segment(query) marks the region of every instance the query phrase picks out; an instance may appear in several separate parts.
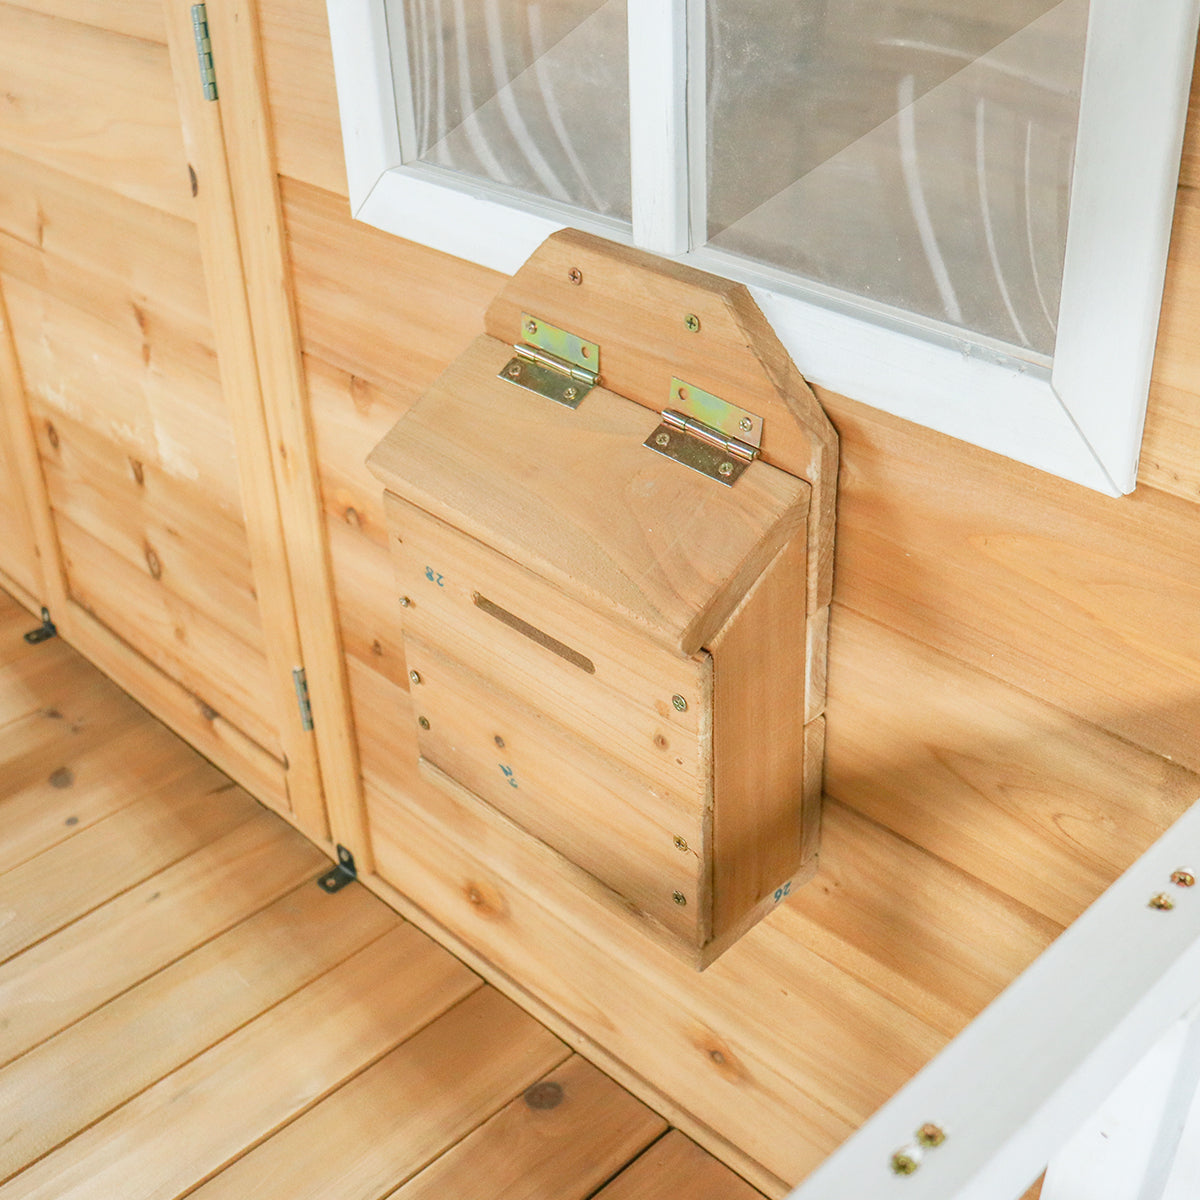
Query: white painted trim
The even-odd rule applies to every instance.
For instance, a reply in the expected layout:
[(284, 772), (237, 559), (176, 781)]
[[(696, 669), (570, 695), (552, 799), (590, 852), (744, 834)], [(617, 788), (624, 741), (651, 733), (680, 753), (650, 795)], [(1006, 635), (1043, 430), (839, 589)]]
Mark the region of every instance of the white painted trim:
[[(1177, 1191), (1184, 1181), (1178, 1171), (1190, 1176), (1183, 1141), (1200, 1079), (1200, 1028), (1193, 1012), (1173, 1025), (1049, 1163), (1040, 1200), (1162, 1200), (1175, 1179)], [(1183, 1197), (1194, 1200), (1198, 1193), (1194, 1179)]]
[(384, 172), (401, 164), (401, 152), (384, 6), (381, 0), (327, 0), (327, 5), (351, 208), (356, 217)]
[(634, 241), (642, 248), (665, 255), (680, 255), (689, 249), (687, 110), (687, 0), (640, 0), (629, 14), (630, 143)]
[[(894, 1200), (1014, 1200), (1035, 1180), (1058, 1149), (1084, 1124), (1100, 1099), (1110, 1094), (1169, 1027), (1200, 999), (1200, 888), (1179, 888), (1168, 882), (1173, 869), (1200, 862), (1200, 804), (1196, 804), (984, 1012), (791, 1195), (791, 1200), (844, 1200), (848, 1197)], [(946, 1130), (945, 1143), (925, 1153), (917, 1173), (900, 1177), (891, 1170), (891, 1158), (928, 1121)], [(1149, 897), (1166, 890), (1175, 902), (1171, 912), (1150, 908)]]
[(1123, 492), (1134, 488), (1165, 274), (1200, 9), (1195, 0), (1157, 0), (1151, 5), (1125, 0), (1092, 0), (1088, 33), (1061, 302), (1052, 383), (1080, 429)]
[[(703, 51), (702, 0), (650, 0), (630, 21), (631, 66), (643, 83), (631, 85), (631, 113), (658, 112), (653, 123), (632, 118), (635, 240), (647, 247), (747, 282), (803, 373), (817, 383), (874, 406), (1113, 496), (1133, 489), (1161, 296), (1200, 0), (1160, 0), (1150, 7), (1121, 0), (1092, 0), (1058, 342), (1052, 369), (942, 327), (831, 296), (760, 265), (707, 249), (685, 253), (689, 209), (695, 238), (705, 231), (703, 198), (690, 195), (679, 161), (690, 147), (692, 190), (703, 180), (702, 104), (695, 71), (689, 89), (669, 85), (656, 53), (681, 61), (691, 13), (692, 58)], [(352, 206), (355, 215), (377, 227), (503, 271), (514, 272), (550, 233), (567, 224), (629, 243), (630, 230), (573, 208), (506, 193), (499, 187), (402, 162), (383, 0), (327, 0)]]

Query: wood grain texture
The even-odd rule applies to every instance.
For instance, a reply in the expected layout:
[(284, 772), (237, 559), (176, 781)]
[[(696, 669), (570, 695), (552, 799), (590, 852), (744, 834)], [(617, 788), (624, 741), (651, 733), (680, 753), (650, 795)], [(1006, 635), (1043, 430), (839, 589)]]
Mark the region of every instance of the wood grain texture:
[[(402, 925), (373, 942), (31, 1166), (0, 1189), (0, 1197), (83, 1199), (116, 1192), (141, 1200), (170, 1200), (241, 1154), (244, 1148), (274, 1131), (477, 987), (478, 979), (410, 925)], [(403, 970), (415, 985), (403, 990), (387, 987)], [(190, 1132), (186, 1140), (178, 1135), (183, 1121)]]
[(643, 1106), (584, 1060), (575, 1056), (505, 1108), (393, 1194), (396, 1200), (432, 1200), (450, 1195), (466, 1200), (533, 1200), (550, 1194), (561, 1200), (585, 1200), (623, 1164), (666, 1130), (666, 1122)]
[(673, 1200), (684, 1195), (690, 1200), (756, 1200), (762, 1195), (678, 1131), (670, 1131), (596, 1195), (596, 1200)]
[(165, 46), (66, 19), (0, 4), (0, 39), (6, 48), (5, 71), (6, 103), (0, 115), (0, 147), (176, 215), (188, 216), (191, 204), (186, 160), (172, 97), (171, 71)]
[(492, 988), (482, 988), (192, 1194), (199, 1200), (240, 1200), (251, 1193), (261, 1200), (315, 1200), (332, 1194), (382, 1198), (423, 1169), (569, 1055), (566, 1047)]
[(11, 6), (87, 24), (115, 33), (164, 44), (166, 40), (161, 0), (108, 0), (101, 6), (89, 0), (6, 0)]
[[(1192, 768), (1200, 767), (1200, 745), (1193, 734), (1200, 716), (1200, 628), (1191, 617), (1200, 602), (1200, 545), (1194, 536), (1196, 509), (1150, 488), (1114, 501), (840, 398), (824, 396), (845, 441), (855, 446), (843, 469), (839, 499), (838, 602), (1115, 734)], [(931, 467), (940, 458), (955, 469)]]
[(180, 926), (186, 927), (189, 946), (200, 945), (316, 874), (326, 857), (264, 811), (202, 850), (135, 887), (10, 961), (0, 982), (0, 1001), (8, 1018), (0, 1033), (0, 1063), (5, 1063), (104, 1004), (114, 994), (137, 983), (173, 961), (181, 952)]
[(319, 0), (292, 3), (287, 0), (260, 0), (261, 36), (268, 94), (271, 100), (271, 124), (277, 149), (279, 172), (345, 198), (348, 194), (332, 60), (329, 50), (328, 20), (324, 3)]
[(11, 1118), (0, 1146), (0, 1180), (6, 1179), (156, 1082), (377, 938), (399, 922), (393, 913), (361, 888), (347, 888), (331, 898), (309, 882), (116, 998), (0, 1070), (0, 1101)]
[(578, 600), (620, 620), (685, 656), (693, 654), (720, 628), (761, 571), (808, 512), (809, 487), (790, 475), (753, 462), (734, 488), (722, 487), (642, 445), (658, 424), (658, 415), (598, 387), (574, 411), (497, 377), (511, 356), (511, 346), (483, 337), (455, 361), (370, 455), (369, 465), (387, 489), (521, 563)]

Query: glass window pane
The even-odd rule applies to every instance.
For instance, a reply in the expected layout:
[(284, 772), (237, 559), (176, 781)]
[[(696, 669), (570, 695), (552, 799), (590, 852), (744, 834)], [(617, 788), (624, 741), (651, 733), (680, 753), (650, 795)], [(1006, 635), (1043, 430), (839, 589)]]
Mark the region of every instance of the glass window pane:
[(1052, 354), (1060, 289), (1088, 7), (1083, 0), (708, 0), (708, 236), (710, 244), (869, 300), (942, 321), (1039, 354)]
[(625, 221), (631, 220), (626, 0), (388, 0), (388, 19), (398, 104), (403, 106), (410, 91), (418, 160)]

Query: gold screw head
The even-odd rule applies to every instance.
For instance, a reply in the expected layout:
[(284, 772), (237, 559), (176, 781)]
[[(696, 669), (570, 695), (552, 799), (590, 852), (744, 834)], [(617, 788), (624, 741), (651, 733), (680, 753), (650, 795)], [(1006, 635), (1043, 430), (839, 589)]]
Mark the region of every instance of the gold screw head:
[(687, 314), (684, 319), (685, 328), (690, 332), (695, 332), (699, 331), (701, 324), (699, 318), (694, 314)]
[(680, 906), (686, 906), (687, 902), (686, 896), (681, 891), (673, 891), (673, 899), (676, 904)]
[(583, 277), (581, 270), (576, 267), (572, 267), (568, 273), (568, 281), (574, 285), (579, 285), (582, 283)]
[(531, 319), (526, 322), (525, 327), (526, 332), (531, 335), (536, 334), (538, 327), (536, 320)]
[(430, 723), (426, 717), (420, 716), (418, 719), (418, 724), (422, 730), (428, 730), (431, 728)]
[(409, 677), (411, 684), (418, 685), (422, 682), (422, 678), (418, 671), (414, 669), (409, 671)]
[(688, 851), (689, 847), (687, 840), (681, 836), (676, 835), (673, 840), (676, 849), (682, 852)]
[(656, 445), (662, 447), (668, 445), (670, 441), (669, 435), (665, 433), (661, 433), (656, 436), (655, 441)]
[(1189, 888), (1195, 886), (1196, 880), (1194, 872), (1181, 868), (1174, 871), (1171, 876), (1171, 882), (1180, 887), (1185, 887)]
[(928, 1121), (917, 1130), (916, 1137), (919, 1144), (925, 1147), (938, 1147), (945, 1141), (946, 1135), (943, 1129), (934, 1123)]
[(412, 602), (410, 598), (403, 595), (399, 597), (399, 603), (402, 608), (406, 608), (411, 606)]
[(688, 705), (687, 701), (682, 695), (676, 694), (672, 696), (672, 703), (675, 709), (680, 712), (687, 711)]
[(739, 423), (741, 431), (746, 432), (750, 432), (753, 427), (753, 420), (749, 417), (743, 417)]
[(511, 363), (507, 370), (508, 377), (515, 379), (520, 377), (522, 370), (520, 363)]
[(569, 386), (564, 389), (563, 396), (565, 400), (574, 400), (578, 394), (577, 389), (573, 386)]
[(1151, 898), (1149, 902), (1149, 907), (1162, 911), (1168, 911), (1174, 908), (1174, 901), (1167, 893), (1158, 893)]
[(921, 1152), (918, 1146), (910, 1146), (897, 1151), (891, 1157), (891, 1169), (895, 1174), (905, 1176), (914, 1174), (919, 1168), (921, 1161)]
[(733, 473), (734, 468), (732, 463), (727, 461), (720, 464), (718, 468), (718, 474), (724, 477), (727, 477)]

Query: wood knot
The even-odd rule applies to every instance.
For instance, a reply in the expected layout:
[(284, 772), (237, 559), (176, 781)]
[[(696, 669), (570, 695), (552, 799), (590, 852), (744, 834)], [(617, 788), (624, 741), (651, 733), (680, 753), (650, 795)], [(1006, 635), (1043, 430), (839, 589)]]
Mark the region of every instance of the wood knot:
[(64, 766), (57, 769), (49, 776), (49, 782), (52, 787), (59, 789), (63, 789), (71, 787), (75, 781), (73, 773), (69, 768)]
[(669, 740), (661, 733), (656, 733), (653, 739), (653, 742), (656, 748), (662, 751), (665, 751), (669, 749)]
[(161, 562), (155, 550), (147, 543), (144, 548), (145, 558), (150, 575), (157, 581), (162, 579), (162, 567)]
[(139, 487), (144, 487), (144, 468), (143, 463), (130, 457), (129, 461), (132, 474), (135, 481)]
[(558, 1107), (564, 1099), (564, 1090), (560, 1084), (552, 1081), (545, 1080), (534, 1084), (525, 1091), (523, 1095), (524, 1102), (530, 1109), (539, 1110), (551, 1110)]
[(344, 519), (346, 523), (357, 529), (361, 527), (362, 523), (360, 515), (356, 509), (352, 506), (347, 506), (344, 513)]
[(55, 427), (51, 421), (47, 420), (45, 423), (46, 435), (49, 442), (52, 448), (57, 451), (60, 445), (60, 441), (58, 433)]
[(217, 711), (202, 700), (199, 704), (199, 709), (202, 716), (206, 721), (215, 721), (219, 715)]

